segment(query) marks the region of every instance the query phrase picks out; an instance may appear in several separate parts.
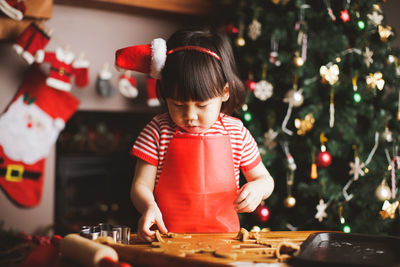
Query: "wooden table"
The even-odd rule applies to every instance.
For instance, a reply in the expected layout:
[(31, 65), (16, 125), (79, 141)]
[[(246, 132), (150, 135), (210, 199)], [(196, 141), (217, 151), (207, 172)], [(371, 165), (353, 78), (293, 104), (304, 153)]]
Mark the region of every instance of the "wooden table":
[[(317, 231), (272, 231), (270, 232), (261, 232), (257, 233), (258, 240), (267, 240), (265, 245), (257, 244), (255, 238), (244, 241), (237, 240), (237, 233), (209, 234), (177, 234), (172, 237), (163, 237), (164, 243), (156, 242), (152, 244), (135, 242), (136, 234), (131, 235), (133, 241), (130, 245), (112, 244), (108, 244), (117, 251), (121, 261), (130, 263), (134, 266), (139, 265), (161, 267), (167, 266), (182, 267), (205, 267), (214, 266), (218, 267), (237, 266), (244, 262), (251, 263), (275, 263), (279, 262), (275, 255), (276, 248), (284, 242), (299, 245), (312, 233)], [(199, 245), (206, 249), (200, 252), (194, 248), (198, 247)], [(229, 252), (235, 252), (236, 256), (231, 258)], [(291, 266), (285, 263), (279, 265), (285, 267)], [(183, 247), (183, 253), (176, 246)], [(216, 253), (217, 250), (223, 253)], [(229, 244), (224, 246), (220, 244)]]

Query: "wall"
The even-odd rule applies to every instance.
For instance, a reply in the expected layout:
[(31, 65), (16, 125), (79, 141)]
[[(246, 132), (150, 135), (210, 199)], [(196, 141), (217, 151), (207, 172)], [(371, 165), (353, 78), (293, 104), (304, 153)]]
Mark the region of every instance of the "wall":
[[(49, 51), (59, 46), (70, 45), (71, 50), (77, 54), (83, 51), (91, 63), (90, 72), (90, 85), (83, 89), (73, 88), (72, 93), (81, 100), (80, 110), (127, 111), (144, 110), (148, 109), (145, 103), (144, 75), (135, 74), (139, 84), (140, 96), (137, 100), (128, 100), (118, 93), (110, 98), (105, 98), (98, 95), (95, 89), (96, 78), (104, 62), (108, 62), (112, 68), (114, 60), (114, 53), (116, 49), (135, 44), (145, 44), (158, 37), (166, 38), (182, 24), (181, 17), (169, 14), (150, 11), (131, 9), (127, 12), (119, 10), (106, 10), (99, 8), (55, 4), (53, 8), (53, 17), (45, 23), (46, 27), (54, 29), (50, 43), (47, 47)], [(53, 224), (54, 210), (54, 197), (55, 149), (53, 148), (46, 161), (45, 177), (42, 200), (37, 207), (28, 209), (15, 206), (7, 198), (3, 192), (0, 193), (0, 222), (3, 221), (6, 229), (11, 228), (25, 231), (31, 233), (44, 230)], [(0, 110), (4, 110), (11, 100), (18, 89), (23, 77), (24, 72), (29, 67), (12, 52), (10, 42), (0, 42)], [(119, 74), (113, 69), (113, 85), (117, 86)]]

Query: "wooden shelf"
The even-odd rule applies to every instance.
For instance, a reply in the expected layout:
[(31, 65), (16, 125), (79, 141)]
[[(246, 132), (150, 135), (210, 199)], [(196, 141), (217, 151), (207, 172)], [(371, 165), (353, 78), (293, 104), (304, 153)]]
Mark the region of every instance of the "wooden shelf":
[[(124, 6), (138, 8), (155, 10), (186, 15), (199, 15), (197, 16), (211, 15), (214, 11), (214, 5), (212, 0), (92, 0), (88, 1), (84, 1), (86, 6), (90, 6), (91, 5), (96, 6), (96, 4), (102, 3), (114, 5), (119, 6)], [(82, 1), (68, 0), (55, 0), (55, 3), (80, 5)]]
[(52, 12), (53, 0), (30, 0), (25, 2), (26, 10), (24, 17), (22, 21), (17, 21), (10, 18), (2, 14), (1, 13), (0, 20), (0, 39), (14, 39), (21, 34), (24, 29), (33, 21), (38, 21), (48, 19), (52, 17)]

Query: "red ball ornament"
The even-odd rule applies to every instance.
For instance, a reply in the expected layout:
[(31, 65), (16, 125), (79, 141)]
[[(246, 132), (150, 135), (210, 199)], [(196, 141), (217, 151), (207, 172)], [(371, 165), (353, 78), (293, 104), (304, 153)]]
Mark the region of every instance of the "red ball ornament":
[(238, 34), (239, 31), (237, 27), (236, 28), (233, 24), (229, 24), (225, 26), (225, 30), (227, 34), (229, 34), (233, 35)]
[(330, 165), (332, 161), (332, 157), (330, 153), (326, 151), (320, 151), (317, 157), (318, 166), (321, 167), (326, 167), (330, 166)]
[(263, 222), (267, 222), (270, 217), (270, 210), (265, 205), (261, 204), (256, 208), (256, 210), (254, 212), (258, 220), (258, 221)]
[(256, 84), (257, 83), (253, 80), (249, 79), (244, 82), (246, 83), (244, 83), (246, 88), (251, 91), (254, 91)]

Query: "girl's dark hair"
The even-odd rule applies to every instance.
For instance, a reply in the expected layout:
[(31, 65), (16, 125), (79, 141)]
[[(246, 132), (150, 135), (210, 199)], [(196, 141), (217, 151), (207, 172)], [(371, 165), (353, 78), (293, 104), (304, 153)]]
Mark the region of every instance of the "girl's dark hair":
[(230, 96), (227, 102), (224, 102), (222, 106), (222, 113), (231, 114), (242, 106), (244, 102), (244, 87), (242, 81), (239, 79), (231, 45), (228, 38), (223, 34), (217, 31), (206, 28), (190, 28), (177, 31), (171, 36), (167, 42), (167, 50), (182, 46), (190, 45), (199, 46), (211, 50), (220, 56), (221, 61), (208, 54), (197, 51), (189, 50), (179, 51), (168, 55), (157, 86), (159, 96), (164, 99), (169, 98), (181, 101), (205, 101), (211, 98), (221, 96), (226, 83), (228, 83)]

